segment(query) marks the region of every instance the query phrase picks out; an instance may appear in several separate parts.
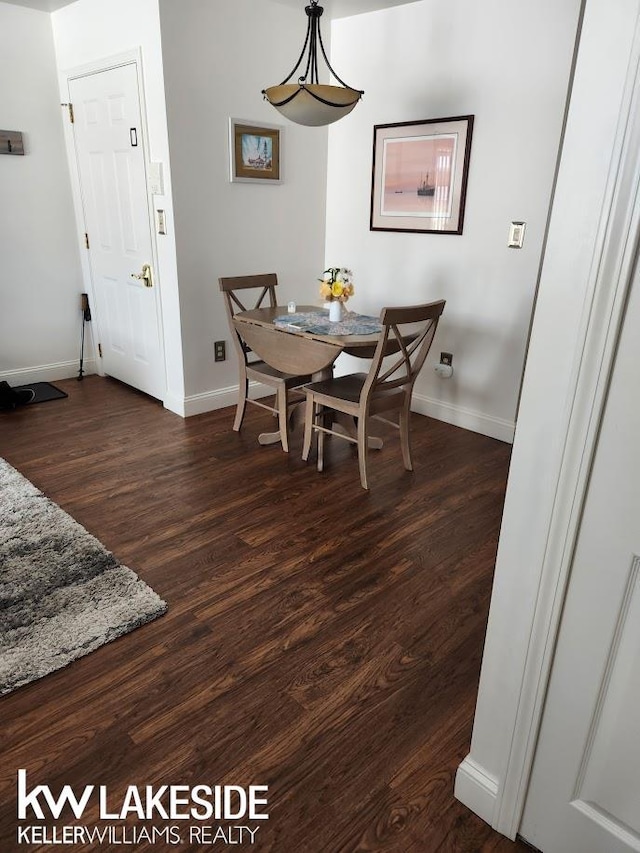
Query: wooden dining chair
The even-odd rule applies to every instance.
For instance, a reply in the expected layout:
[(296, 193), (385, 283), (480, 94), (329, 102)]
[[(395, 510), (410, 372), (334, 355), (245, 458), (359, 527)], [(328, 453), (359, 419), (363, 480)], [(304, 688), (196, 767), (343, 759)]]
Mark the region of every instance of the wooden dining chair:
[[(237, 331), (233, 318), (237, 312), (258, 308), (268, 305), (274, 308), (277, 304), (276, 298), (277, 274), (264, 274), (218, 278), (219, 286), (225, 298), (225, 306), (232, 337), (238, 357), (239, 375), (239, 395), (233, 429), (240, 432), (248, 402), (269, 411), (278, 416), (280, 438), (283, 450), (288, 453), (288, 423), (290, 407), (304, 398), (301, 393), (296, 394), (295, 389), (311, 379), (311, 374), (301, 375), (279, 371), (256, 356)], [(249, 382), (252, 380), (268, 386), (274, 389), (275, 397), (272, 405), (248, 397)]]
[[(357, 444), (361, 485), (368, 490), (367, 467), (367, 445), (370, 418), (377, 418), (391, 424), (399, 429), (403, 462), (406, 470), (413, 470), (410, 445), (410, 407), (414, 383), (424, 363), (432, 343), (446, 301), (442, 300), (428, 304), (406, 307), (389, 307), (382, 310), (380, 320), (383, 328), (368, 373), (351, 374), (305, 385), (306, 400), (303, 460), (308, 459), (314, 432), (318, 435), (317, 466), (320, 472), (323, 468), (324, 437), (327, 433)], [(331, 410), (351, 416), (357, 420), (357, 439), (326, 425), (326, 415)], [(381, 416), (398, 412), (398, 421)]]

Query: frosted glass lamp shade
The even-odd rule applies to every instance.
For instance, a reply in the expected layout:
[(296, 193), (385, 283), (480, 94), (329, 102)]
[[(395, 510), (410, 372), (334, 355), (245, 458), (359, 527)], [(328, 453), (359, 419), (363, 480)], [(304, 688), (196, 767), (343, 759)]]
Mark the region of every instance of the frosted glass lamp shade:
[(322, 126), (335, 122), (350, 113), (362, 96), (361, 92), (352, 88), (322, 84), (287, 84), (272, 86), (264, 90), (265, 97), (281, 114), (295, 123), (308, 126)]
[[(304, 8), (308, 19), (307, 32), (302, 51), (294, 68), (281, 84), (269, 87), (262, 92), (263, 96), (284, 116), (295, 123), (308, 126), (321, 126), (330, 124), (347, 115), (361, 98), (364, 92), (350, 87), (337, 75), (330, 65), (324, 46), (319, 22), (324, 8), (318, 5), (318, 0), (310, 0), (309, 5)], [(323, 84), (319, 83), (318, 64), (318, 48), (330, 74), (341, 86)], [(297, 79), (297, 83), (288, 83), (293, 79)]]

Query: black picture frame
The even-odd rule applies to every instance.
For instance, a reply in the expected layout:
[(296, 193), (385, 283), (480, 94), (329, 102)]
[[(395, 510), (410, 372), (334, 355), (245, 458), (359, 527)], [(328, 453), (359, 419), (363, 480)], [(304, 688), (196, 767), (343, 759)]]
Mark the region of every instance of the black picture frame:
[(373, 153), (370, 222), (370, 230), (462, 235), (463, 229), (474, 115), (375, 125), (373, 131)]

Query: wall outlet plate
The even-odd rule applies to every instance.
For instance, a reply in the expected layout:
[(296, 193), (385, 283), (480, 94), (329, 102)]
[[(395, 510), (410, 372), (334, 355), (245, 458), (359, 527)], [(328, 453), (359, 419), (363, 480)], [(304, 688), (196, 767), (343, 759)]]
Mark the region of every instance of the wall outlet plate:
[(217, 362), (224, 361), (226, 358), (226, 345), (224, 340), (220, 341), (214, 341), (214, 360)]
[(0, 154), (20, 155), (24, 155), (24, 149), (23, 136), (22, 132), (16, 131), (0, 130)]

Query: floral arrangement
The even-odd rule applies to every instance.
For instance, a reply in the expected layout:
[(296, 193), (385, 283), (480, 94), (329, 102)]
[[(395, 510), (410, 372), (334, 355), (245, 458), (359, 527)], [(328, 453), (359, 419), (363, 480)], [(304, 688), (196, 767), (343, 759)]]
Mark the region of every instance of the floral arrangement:
[(321, 281), (320, 294), (327, 302), (338, 301), (344, 303), (354, 294), (353, 277), (352, 271), (343, 267), (339, 268), (335, 267), (324, 270), (323, 278), (318, 280)]

